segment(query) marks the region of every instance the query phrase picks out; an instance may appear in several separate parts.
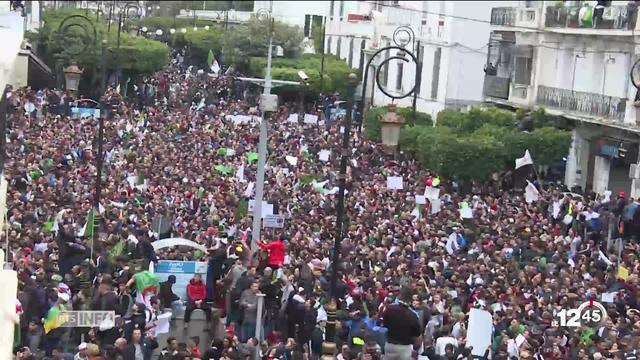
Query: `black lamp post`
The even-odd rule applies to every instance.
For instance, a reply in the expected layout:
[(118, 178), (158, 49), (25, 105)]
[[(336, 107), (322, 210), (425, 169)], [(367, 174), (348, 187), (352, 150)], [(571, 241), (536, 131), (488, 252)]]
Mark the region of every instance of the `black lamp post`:
[[(416, 90), (420, 84), (421, 74), (421, 68), (418, 59), (414, 53), (416, 51), (415, 34), (413, 30), (407, 26), (401, 26), (394, 31), (393, 38), (395, 45), (382, 48), (375, 52), (368, 61), (365, 67), (359, 113), (364, 117), (364, 106), (368, 81), (369, 69), (374, 58), (382, 52), (390, 50), (398, 50), (397, 55), (387, 58), (378, 65), (375, 71), (375, 83), (382, 93), (395, 100), (405, 98), (413, 94), (414, 96), (412, 104), (414, 118), (416, 111), (417, 94)], [(405, 62), (410, 62), (404, 55), (408, 55), (412, 62), (416, 64), (414, 85), (411, 90), (404, 94), (398, 96), (392, 95), (386, 91), (379, 81), (380, 73), (386, 63), (392, 60), (401, 60)], [(410, 42), (412, 45), (412, 51), (405, 48)], [(358, 129), (362, 130), (362, 121)], [(417, 46), (419, 50), (420, 42), (417, 41)], [(374, 90), (372, 89), (372, 103)], [(360, 56), (364, 56), (363, 52)]]
[(349, 85), (347, 97), (347, 112), (345, 120), (343, 137), (341, 153), (340, 168), (338, 176), (338, 182), (339, 188), (336, 211), (336, 233), (334, 241), (334, 247), (331, 265), (330, 302), (325, 308), (328, 316), (327, 323), (326, 341), (323, 344), (323, 353), (326, 355), (332, 355), (336, 353), (337, 349), (335, 342), (336, 335), (337, 287), (340, 257), (340, 245), (343, 238), (343, 230), (345, 211), (345, 196), (346, 176), (348, 160), (351, 154), (350, 145), (349, 143), (351, 135), (352, 116), (357, 78), (352, 72), (349, 76)]

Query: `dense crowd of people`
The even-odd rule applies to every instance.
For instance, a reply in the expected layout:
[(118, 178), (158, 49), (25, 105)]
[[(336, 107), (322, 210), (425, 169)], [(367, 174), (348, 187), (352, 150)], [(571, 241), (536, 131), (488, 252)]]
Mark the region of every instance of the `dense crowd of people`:
[[(291, 108), (284, 104), (270, 119), (265, 194), (266, 209), (285, 218), (284, 229), (263, 229), (261, 242), (252, 246), (250, 201), (255, 189), (259, 118), (230, 76), (213, 77), (174, 62), (164, 70), (137, 83), (127, 99), (110, 88), (102, 99), (105, 122), (101, 202), (95, 211), (97, 123), (93, 118), (69, 116), (69, 95), (57, 90), (15, 89), (8, 94), (9, 112), (6, 173), (9, 179), (7, 223), (11, 260), (19, 274), (18, 313), (15, 348), (17, 359), (151, 359), (154, 353), (162, 359), (318, 359), (333, 329), (328, 312), (336, 223), (336, 203), (342, 120), (315, 124), (290, 119)], [(637, 359), (640, 334), (637, 244), (634, 240), (640, 221), (636, 201), (625, 196), (565, 195), (560, 189), (537, 182), (538, 200), (528, 203), (522, 190), (500, 180), (474, 186), (468, 195), (454, 178), (444, 182), (405, 153), (391, 158), (379, 145), (353, 132), (346, 188), (346, 220), (339, 248), (336, 339), (339, 360), (413, 359)], [(205, 310), (208, 332), (179, 342), (174, 336), (159, 345), (154, 332), (159, 314), (170, 308), (183, 313), (186, 328), (195, 309)], [(208, 261), (210, 270), (204, 276), (194, 275), (182, 300), (176, 294), (174, 276), (157, 285), (148, 264), (170, 259)], [(64, 309), (116, 311), (116, 323), (93, 328), (67, 328), (48, 321)], [(590, 300), (603, 303), (608, 310), (605, 322), (572, 328), (557, 326), (558, 314)], [(472, 309), (487, 311), (492, 315), (491, 344), (481, 355), (472, 350), (468, 320)], [(206, 246), (208, 253), (182, 246), (154, 251), (154, 240), (177, 236)], [(388, 188), (388, 177), (402, 177), (401, 184)], [(264, 294), (263, 319), (258, 314), (260, 294)], [(254, 337), (257, 324), (262, 324), (260, 340)], [(156, 219), (168, 219), (163, 228)]]

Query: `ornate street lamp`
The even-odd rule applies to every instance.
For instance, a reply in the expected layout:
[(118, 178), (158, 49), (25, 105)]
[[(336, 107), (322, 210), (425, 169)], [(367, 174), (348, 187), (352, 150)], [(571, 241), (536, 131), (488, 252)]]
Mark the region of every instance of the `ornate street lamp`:
[(400, 130), (405, 121), (404, 117), (396, 112), (396, 104), (392, 104), (388, 105), (388, 111), (384, 114), (380, 120), (381, 126), (381, 136), (383, 145), (391, 152), (394, 152), (398, 146), (400, 134)]
[[(55, 54), (56, 64), (57, 84), (60, 88), (66, 84), (68, 90), (77, 91), (79, 86), (79, 82), (82, 72), (77, 66), (73, 65), (66, 69), (62, 68), (65, 60), (72, 59), (78, 55), (87, 51), (90, 45), (95, 45), (97, 41), (97, 32), (95, 27), (90, 19), (83, 15), (76, 14), (64, 18), (59, 25), (56, 34), (63, 50), (60, 54)], [(68, 43), (67, 39), (72, 38), (79, 35), (81, 36), (81, 46), (75, 46), (75, 43)], [(80, 75), (76, 76), (71, 73), (68, 81), (67, 78), (67, 69), (76, 70), (80, 70)], [(63, 75), (65, 81), (63, 82)]]
[(79, 68), (73, 61), (71, 65), (64, 69), (65, 86), (67, 90), (73, 92), (77, 92), (79, 87), (80, 80), (84, 70)]
[[(420, 42), (415, 43), (415, 32), (408, 26), (402, 26), (394, 30), (393, 39), (395, 46), (390, 46), (379, 49), (374, 53), (368, 61), (364, 69), (363, 84), (361, 91), (361, 100), (359, 106), (359, 111), (362, 119), (364, 116), (364, 106), (366, 94), (369, 71), (372, 62), (376, 56), (383, 52), (391, 50), (398, 50), (397, 55), (387, 58), (379, 64), (375, 70), (375, 84), (382, 93), (394, 100), (405, 98), (413, 94), (413, 99), (412, 106), (414, 117), (415, 117), (417, 97), (417, 89), (420, 84), (421, 74), (419, 61), (415, 54), (416, 48), (420, 48)], [(413, 62), (416, 66), (414, 84), (410, 91), (403, 94), (397, 95), (390, 94), (381, 84), (380, 79), (381, 72), (385, 64), (393, 60), (400, 60), (404, 62)], [(411, 43), (411, 51), (406, 48)], [(359, 130), (362, 130), (362, 122), (360, 122)], [(408, 54), (409, 59), (405, 58)], [(372, 95), (375, 89), (372, 89)], [(364, 56), (363, 52), (360, 56)]]

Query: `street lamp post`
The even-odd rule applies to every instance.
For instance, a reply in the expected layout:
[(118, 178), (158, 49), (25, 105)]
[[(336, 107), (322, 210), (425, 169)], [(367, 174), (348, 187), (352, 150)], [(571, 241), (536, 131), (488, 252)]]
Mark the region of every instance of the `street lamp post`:
[[(407, 26), (401, 26), (394, 31), (393, 38), (395, 46), (388, 46), (380, 49), (371, 56), (366, 65), (364, 71), (363, 82), (359, 112), (364, 119), (364, 107), (370, 66), (376, 56), (385, 51), (394, 50), (398, 50), (397, 55), (387, 58), (378, 65), (375, 71), (375, 76), (374, 83), (383, 94), (395, 100), (405, 98), (413, 94), (414, 95), (413, 104), (413, 112), (415, 117), (417, 97), (416, 89), (419, 85), (421, 77), (419, 61), (415, 54), (415, 34), (411, 28)], [(412, 89), (406, 93), (398, 96), (390, 94), (384, 89), (379, 80), (380, 74), (385, 64), (393, 60), (400, 60), (405, 62), (409, 62), (404, 55), (406, 54), (409, 56), (411, 60), (416, 66), (416, 75)], [(405, 48), (410, 42), (412, 45), (412, 51)], [(372, 98), (375, 91), (372, 85)], [(362, 127), (362, 121), (358, 129), (361, 131)]]
[[(99, 109), (98, 124), (97, 146), (96, 153), (96, 172), (95, 189), (93, 205), (95, 211), (99, 212), (101, 200), (102, 178), (102, 173), (104, 158), (103, 150), (104, 134), (104, 118), (106, 115), (104, 109), (99, 102), (91, 99), (80, 99), (74, 102), (75, 106), (77, 106), (81, 103), (91, 103)], [(95, 234), (94, 230), (92, 234), (90, 250), (90, 258), (93, 258)], [(95, 226), (95, 223), (91, 225)]]
[[(267, 150), (268, 132), (268, 119), (269, 113), (277, 110), (277, 96), (270, 93), (272, 85), (271, 71), (273, 40), (273, 20), (272, 15), (273, 5), (273, 1), (270, 1), (270, 7), (268, 11), (268, 18), (270, 29), (270, 33), (266, 72), (265, 77), (264, 90), (261, 98), (260, 109), (262, 113), (262, 120), (260, 123), (259, 146), (258, 168), (256, 178), (256, 190), (252, 230), (252, 240), (251, 245), (252, 251), (257, 248), (257, 244), (260, 240), (260, 235), (262, 223), (262, 204), (264, 193), (264, 180)], [(258, 10), (257, 15), (264, 14), (264, 11)]]
[(343, 238), (343, 232), (345, 212), (345, 197), (346, 177), (348, 160), (351, 154), (350, 145), (352, 118), (353, 109), (355, 94), (355, 88), (357, 81), (357, 76), (352, 73), (349, 76), (349, 84), (347, 102), (347, 112), (345, 120), (339, 173), (337, 177), (339, 189), (338, 194), (336, 213), (336, 232), (331, 265), (330, 302), (326, 307), (327, 315), (327, 326), (326, 341), (323, 345), (323, 352), (327, 355), (335, 354), (337, 350), (335, 343), (336, 335), (337, 285), (339, 269), (340, 255), (340, 245)]

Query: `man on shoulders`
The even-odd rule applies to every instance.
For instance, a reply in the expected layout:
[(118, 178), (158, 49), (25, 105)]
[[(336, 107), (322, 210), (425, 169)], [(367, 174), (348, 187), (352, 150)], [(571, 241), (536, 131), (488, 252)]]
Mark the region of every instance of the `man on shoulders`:
[(383, 316), (383, 324), (388, 330), (387, 336), (388, 340), (385, 349), (385, 360), (409, 360), (412, 358), (413, 346), (419, 340), (422, 333), (422, 327), (417, 315), (411, 310), (410, 305), (412, 298), (412, 290), (409, 288), (401, 288), (399, 302), (388, 307)]

